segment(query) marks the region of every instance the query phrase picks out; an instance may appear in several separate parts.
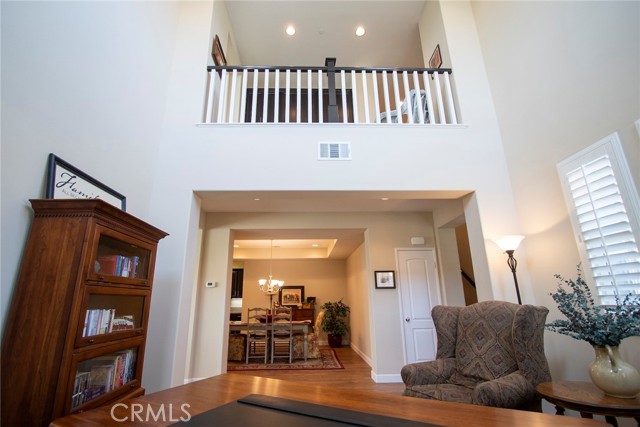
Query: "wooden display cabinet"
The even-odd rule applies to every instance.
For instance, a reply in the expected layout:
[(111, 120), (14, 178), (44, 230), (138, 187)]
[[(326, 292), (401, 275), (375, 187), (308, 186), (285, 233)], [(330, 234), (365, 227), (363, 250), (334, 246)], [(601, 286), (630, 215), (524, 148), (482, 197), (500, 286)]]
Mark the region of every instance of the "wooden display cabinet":
[(1, 382), (2, 403), (1, 414), (3, 427), (20, 426), (47, 426), (55, 418), (144, 394), (141, 381), (157, 244), (166, 233), (101, 200), (31, 200), (34, 215), (3, 338)]

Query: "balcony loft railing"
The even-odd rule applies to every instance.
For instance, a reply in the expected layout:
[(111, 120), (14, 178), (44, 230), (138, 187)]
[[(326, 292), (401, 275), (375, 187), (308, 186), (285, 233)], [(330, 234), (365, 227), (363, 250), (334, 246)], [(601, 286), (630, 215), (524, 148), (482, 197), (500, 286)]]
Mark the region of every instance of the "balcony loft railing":
[(335, 59), (327, 58), (326, 67), (209, 66), (207, 70), (209, 75), (202, 123), (209, 124), (248, 123), (252, 124), (267, 123), (295, 124), (304, 123), (341, 123), (395, 125), (439, 125), (458, 124), (452, 85), (452, 69), (406, 68), (369, 68), (335, 67)]

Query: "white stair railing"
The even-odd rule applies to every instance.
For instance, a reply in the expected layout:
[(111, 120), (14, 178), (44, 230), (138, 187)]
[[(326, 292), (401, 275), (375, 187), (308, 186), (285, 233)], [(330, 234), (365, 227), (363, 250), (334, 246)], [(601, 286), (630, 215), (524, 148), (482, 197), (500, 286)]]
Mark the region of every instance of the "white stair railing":
[[(320, 67), (299, 67), (227, 66), (223, 67), (208, 67), (208, 84), (205, 96), (203, 119), (204, 124), (249, 123), (253, 124), (278, 123), (283, 124), (306, 123), (326, 123), (330, 121), (328, 112), (332, 107), (338, 111), (337, 123), (393, 125), (419, 125), (424, 126), (458, 124), (459, 116), (452, 87), (452, 69)], [(330, 105), (330, 91), (335, 91), (336, 105)], [(334, 73), (329, 80), (329, 73)]]

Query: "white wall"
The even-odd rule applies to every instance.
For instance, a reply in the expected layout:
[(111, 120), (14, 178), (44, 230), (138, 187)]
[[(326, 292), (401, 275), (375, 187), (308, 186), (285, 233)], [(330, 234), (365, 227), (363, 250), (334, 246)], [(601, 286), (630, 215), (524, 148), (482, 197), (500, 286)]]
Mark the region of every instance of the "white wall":
[(370, 366), (373, 366), (373, 356), (371, 343), (373, 334), (371, 325), (374, 325), (372, 311), (370, 305), (371, 296), (369, 290), (369, 286), (371, 282), (370, 272), (368, 268), (367, 251), (367, 246), (364, 242), (347, 260), (347, 297), (350, 302), (351, 310), (349, 319), (351, 328), (349, 338), (351, 348), (355, 350)]
[(172, 2), (19, 2), (3, 1), (1, 21), (2, 49), (2, 145), (1, 149), (2, 209), (1, 222), (2, 250), (0, 322), (4, 323), (31, 218), (28, 198), (44, 198), (47, 154), (53, 153), (127, 197), (127, 211), (148, 221), (150, 195), (156, 166), (176, 29), (177, 4)]
[[(558, 286), (554, 274), (575, 277), (579, 256), (556, 169), (557, 162), (615, 131), (619, 132), (636, 185), (640, 184), (640, 146), (634, 124), (640, 115), (640, 3), (607, 1), (575, 2), (489, 2), (472, 2), (483, 54), (499, 120), (519, 217), (521, 221), (526, 258), (519, 249), (516, 255), (520, 265), (528, 264), (532, 286), (524, 296), (524, 301), (551, 307), (550, 320), (561, 317), (549, 295)], [(547, 353), (554, 379), (588, 380), (587, 367), (595, 358), (589, 344), (547, 331), (545, 335)], [(628, 360), (640, 369), (640, 338), (630, 338), (623, 343), (622, 350)]]

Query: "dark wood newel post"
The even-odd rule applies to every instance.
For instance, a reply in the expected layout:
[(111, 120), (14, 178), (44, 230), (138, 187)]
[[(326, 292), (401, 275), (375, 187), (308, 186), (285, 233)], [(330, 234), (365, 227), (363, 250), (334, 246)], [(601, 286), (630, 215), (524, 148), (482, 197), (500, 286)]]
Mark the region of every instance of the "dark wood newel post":
[[(338, 110), (336, 93), (335, 78), (335, 70), (336, 58), (325, 58), (325, 67), (327, 67), (328, 85), (328, 122), (338, 122)], [(319, 96), (323, 96), (320, 93)]]

